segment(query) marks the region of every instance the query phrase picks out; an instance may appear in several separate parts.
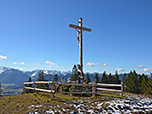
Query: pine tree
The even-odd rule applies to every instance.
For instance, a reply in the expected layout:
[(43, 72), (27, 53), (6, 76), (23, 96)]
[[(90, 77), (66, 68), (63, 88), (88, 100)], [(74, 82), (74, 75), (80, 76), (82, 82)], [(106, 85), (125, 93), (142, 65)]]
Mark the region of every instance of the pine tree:
[(147, 80), (148, 80), (147, 76), (143, 73), (141, 77), (142, 77), (141, 83), (140, 84), (140, 88), (139, 88), (141, 93), (144, 94), (148, 94), (148, 85)]
[(2, 96), (2, 92), (1, 81), (0, 84), (0, 96)]
[(58, 80), (58, 76), (59, 75), (55, 74), (53, 80), (53, 81), (57, 82)]
[(97, 84), (99, 81), (99, 77), (97, 72), (95, 75), (95, 78), (94, 81), (95, 79)]
[(32, 80), (30, 76), (28, 82), (32, 82)]
[[(29, 90), (31, 89), (25, 91), (28, 93), (32, 93), (33, 91), (34, 90)], [(28, 82), (32, 82), (32, 80), (30, 76)], [(32, 87), (32, 84), (28, 84), (28, 87)]]
[(108, 83), (111, 84), (113, 83), (113, 78), (110, 72), (108, 78)]
[(114, 80), (115, 85), (116, 84), (120, 84), (119, 76), (117, 70), (115, 73)]
[(123, 79), (122, 80), (124, 84), (126, 83), (127, 75), (125, 72), (123, 75)]
[(128, 75), (126, 82), (126, 86), (128, 86), (126, 88), (127, 92), (136, 93), (140, 92), (139, 91), (139, 86), (138, 77), (135, 70), (133, 72), (131, 71)]
[[(39, 74), (38, 81), (48, 81), (44, 79), (44, 75), (43, 71), (39, 71)], [(39, 88), (43, 88), (48, 89), (49, 85), (47, 84), (37, 84), (38, 89)]]
[(39, 71), (39, 76), (38, 74), (39, 78), (38, 76), (38, 81), (44, 81), (44, 75), (43, 71)]
[(132, 70), (128, 75), (126, 82), (126, 88), (127, 92), (133, 92), (134, 90), (132, 88), (133, 85), (132, 76), (133, 75)]
[(87, 85), (90, 81), (91, 83), (90, 78), (88, 72), (87, 74)]
[[(30, 76), (28, 82), (32, 82), (32, 80)], [(27, 85), (30, 87), (32, 87), (32, 84)]]
[(138, 76), (135, 70), (133, 70), (133, 84), (134, 82), (133, 88), (135, 93), (139, 93), (139, 83)]
[(102, 77), (101, 76), (101, 81), (99, 82), (104, 83), (108, 83), (108, 78), (106, 74), (106, 71), (104, 71)]
[(72, 70), (72, 72), (71, 81), (75, 81), (78, 80), (78, 70), (76, 65), (75, 64)]
[(151, 76), (148, 80), (148, 94), (152, 95), (152, 74), (151, 72)]

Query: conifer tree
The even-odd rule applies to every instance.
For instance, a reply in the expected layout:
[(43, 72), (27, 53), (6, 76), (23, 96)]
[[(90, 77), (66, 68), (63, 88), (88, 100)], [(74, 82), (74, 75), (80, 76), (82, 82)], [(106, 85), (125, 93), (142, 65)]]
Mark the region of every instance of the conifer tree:
[(139, 83), (138, 76), (135, 70), (133, 70), (133, 82), (134, 86), (133, 84), (134, 93), (139, 93)]
[[(30, 76), (28, 82), (32, 82), (32, 80)], [(32, 87), (32, 84), (29, 84), (29, 87)]]
[(147, 80), (148, 80), (147, 76), (143, 73), (141, 77), (142, 77), (142, 79), (140, 85), (140, 92), (143, 94), (148, 94), (148, 85)]
[(142, 77), (139, 73), (138, 77), (139, 87), (140, 89), (140, 85), (142, 81)]
[(113, 78), (110, 72), (108, 78), (108, 83), (111, 84), (113, 83)]
[(117, 71), (115, 72), (114, 83), (119, 84), (120, 82), (118, 72)]
[[(43, 71), (39, 71), (39, 76), (38, 74), (39, 78), (38, 76), (38, 81), (48, 81), (44, 79), (44, 75)], [(38, 89), (39, 88), (43, 88), (48, 89), (49, 85), (47, 84), (37, 84)]]
[(32, 80), (30, 76), (28, 82), (32, 82)]
[(101, 81), (99, 82), (104, 83), (108, 83), (108, 78), (106, 72), (107, 71), (104, 71), (102, 77), (101, 76)]
[[(29, 90), (31, 89), (25, 91), (28, 93), (34, 92), (32, 91), (34, 90)], [(28, 82), (32, 82), (32, 80), (30, 76)], [(28, 84), (28, 87), (32, 87), (32, 84)]]
[(57, 82), (58, 80), (58, 76), (59, 75), (55, 74), (53, 80), (53, 81)]
[(95, 75), (95, 78), (94, 81), (95, 79), (97, 84), (99, 81), (99, 77), (97, 72)]
[(75, 81), (78, 80), (78, 70), (76, 65), (74, 65), (72, 71), (71, 81)]
[(151, 72), (151, 76), (148, 80), (148, 94), (152, 95), (152, 74)]
[(91, 83), (90, 78), (88, 72), (87, 74), (87, 85), (90, 81)]
[(126, 86), (128, 86), (126, 88), (127, 92), (136, 93), (140, 92), (139, 91), (139, 86), (138, 77), (135, 70), (133, 72), (131, 71), (128, 75), (126, 82)]
[(132, 77), (133, 79), (132, 74), (133, 76), (132, 70), (128, 75), (126, 82), (126, 88), (127, 92), (132, 92), (133, 94), (134, 90), (132, 89), (133, 85), (133, 82)]
[(124, 84), (126, 83), (127, 75), (125, 72), (123, 75), (123, 79), (122, 80)]
[(39, 78), (38, 76), (38, 81), (44, 81), (44, 75), (43, 71), (39, 71), (39, 76), (38, 74)]

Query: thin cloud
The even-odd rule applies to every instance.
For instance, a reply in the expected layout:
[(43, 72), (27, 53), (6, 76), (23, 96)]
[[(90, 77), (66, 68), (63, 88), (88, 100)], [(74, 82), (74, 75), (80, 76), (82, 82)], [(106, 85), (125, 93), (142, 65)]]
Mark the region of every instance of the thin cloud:
[(54, 63), (49, 61), (45, 61), (46, 64), (49, 64), (48, 68), (51, 68), (53, 66), (58, 65)]
[(106, 63), (103, 64), (104, 67), (109, 65)]
[(143, 68), (145, 69), (142, 69), (139, 71), (140, 73), (145, 72), (151, 72), (152, 70), (152, 69), (148, 68)]
[(13, 62), (14, 66), (15, 65), (19, 63)]
[(144, 66), (143, 65), (139, 65), (136, 67), (140, 68), (144, 68)]
[(20, 64), (24, 65), (25, 63), (24, 62), (20, 62)]
[(7, 56), (4, 56), (0, 55), (0, 59), (7, 59)]
[(49, 61), (45, 61), (46, 64), (55, 65), (57, 64), (54, 63)]
[(119, 72), (124, 71), (124, 69), (122, 68), (117, 68), (116, 71)]
[(98, 63), (93, 63), (89, 62), (88, 61), (87, 66), (96, 66), (100, 64)]

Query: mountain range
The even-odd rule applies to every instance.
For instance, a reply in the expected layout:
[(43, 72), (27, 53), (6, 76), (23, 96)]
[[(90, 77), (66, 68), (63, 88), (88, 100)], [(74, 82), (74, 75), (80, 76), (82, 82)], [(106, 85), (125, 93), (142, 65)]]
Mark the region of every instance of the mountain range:
[[(18, 85), (24, 83), (22, 82), (28, 81), (29, 77), (33, 78), (32, 79), (32, 81), (36, 81), (38, 79), (38, 75), (40, 70), (38, 68), (38, 70), (29, 71), (25, 71), (25, 72), (18, 69), (11, 68), (7, 67), (0, 67), (0, 81), (1, 83), (12, 84), (16, 84)], [(66, 81), (70, 76), (71, 78), (72, 72), (70, 71), (63, 71), (49, 70), (41, 70), (42, 71), (43, 71), (44, 75), (44, 79), (49, 80), (47, 81), (51, 81), (55, 74), (59, 75), (58, 76), (58, 82), (61, 78), (62, 76), (64, 81)], [(94, 79), (94, 77), (96, 73), (88, 73), (90, 77), (91, 81), (95, 80)], [(101, 75), (103, 74), (99, 74), (99, 77), (103, 76)], [(86, 76), (87, 75), (83, 76), (86, 77)]]
[[(0, 81), (2, 84), (3, 94), (5, 95), (9, 95), (20, 94), (22, 91), (23, 86), (23, 82), (28, 81), (29, 77), (31, 77), (32, 81), (36, 81), (38, 79), (38, 75), (40, 70), (26, 71), (20, 71), (22, 70), (6, 67), (2, 67), (1, 65), (0, 70)], [(60, 81), (61, 77), (63, 77), (63, 81), (66, 81), (70, 76), (71, 78), (72, 72), (70, 71), (64, 71), (48, 70), (41, 70), (42, 71), (44, 72), (44, 79), (50, 81), (51, 81), (55, 74), (59, 75), (58, 76), (58, 81)], [(89, 74), (91, 81), (93, 81), (95, 76), (95, 73), (89, 73)], [(103, 76), (101, 75), (103, 74), (99, 74), (99, 77)], [(86, 76), (87, 75), (83, 76), (86, 77)]]
[[(38, 78), (39, 71), (40, 71), (39, 69), (31, 71), (20, 71), (22, 70), (6, 67), (2, 67), (1, 65), (0, 70), (0, 81), (2, 85), (3, 93), (5, 95), (9, 95), (20, 94), (22, 92), (23, 86), (23, 82), (28, 81), (29, 79), (30, 76), (32, 80), (32, 81), (36, 81)], [(63, 78), (64, 83), (68, 78), (71, 77), (72, 73), (71, 71), (64, 71), (48, 70), (40, 70), (42, 71), (43, 71), (44, 75), (44, 79), (50, 81), (51, 81), (56, 73), (58, 76), (58, 80), (59, 82), (62, 76)], [(84, 78), (86, 78), (86, 74), (89, 74), (90, 80), (93, 81), (95, 77), (95, 74), (97, 73), (85, 73), (84, 76)], [(122, 80), (123, 74), (119, 74), (119, 79)], [(102, 75), (102, 73), (98, 73), (99, 79), (101, 79)], [(149, 78), (149, 75), (148, 76)]]

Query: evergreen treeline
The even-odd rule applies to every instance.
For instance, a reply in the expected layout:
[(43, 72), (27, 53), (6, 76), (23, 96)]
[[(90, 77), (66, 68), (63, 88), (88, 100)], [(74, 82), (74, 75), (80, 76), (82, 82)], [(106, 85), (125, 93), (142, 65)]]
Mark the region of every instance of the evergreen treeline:
[(100, 81), (100, 83), (114, 84), (120, 84), (122, 82), (119, 80), (119, 76), (117, 72), (116, 70), (115, 75), (112, 75), (110, 72), (109, 76), (107, 73), (106, 75), (106, 71), (104, 71)]
[[(152, 74), (151, 72), (151, 77), (149, 78), (143, 73), (141, 76), (139, 73), (138, 75), (134, 69), (133, 71), (131, 71), (128, 75), (124, 73), (123, 76), (122, 80), (126, 86), (126, 91), (132, 93), (147, 94), (152, 95)], [(109, 75), (104, 71), (100, 81), (99, 82), (99, 77), (97, 73), (95, 75), (95, 79), (97, 83), (101, 83), (114, 84), (119, 84), (122, 82), (119, 80), (119, 76), (116, 70), (115, 76), (114, 74), (113, 76), (111, 73)], [(89, 77), (88, 73), (87, 76), (88, 77)]]
[(149, 79), (144, 73), (141, 75), (136, 73), (135, 69), (132, 73), (132, 70), (128, 75), (127, 77), (126, 74), (124, 74), (123, 79), (124, 82), (126, 86), (126, 91), (129, 92), (134, 93), (147, 94), (152, 95), (152, 74), (151, 72), (151, 76)]

